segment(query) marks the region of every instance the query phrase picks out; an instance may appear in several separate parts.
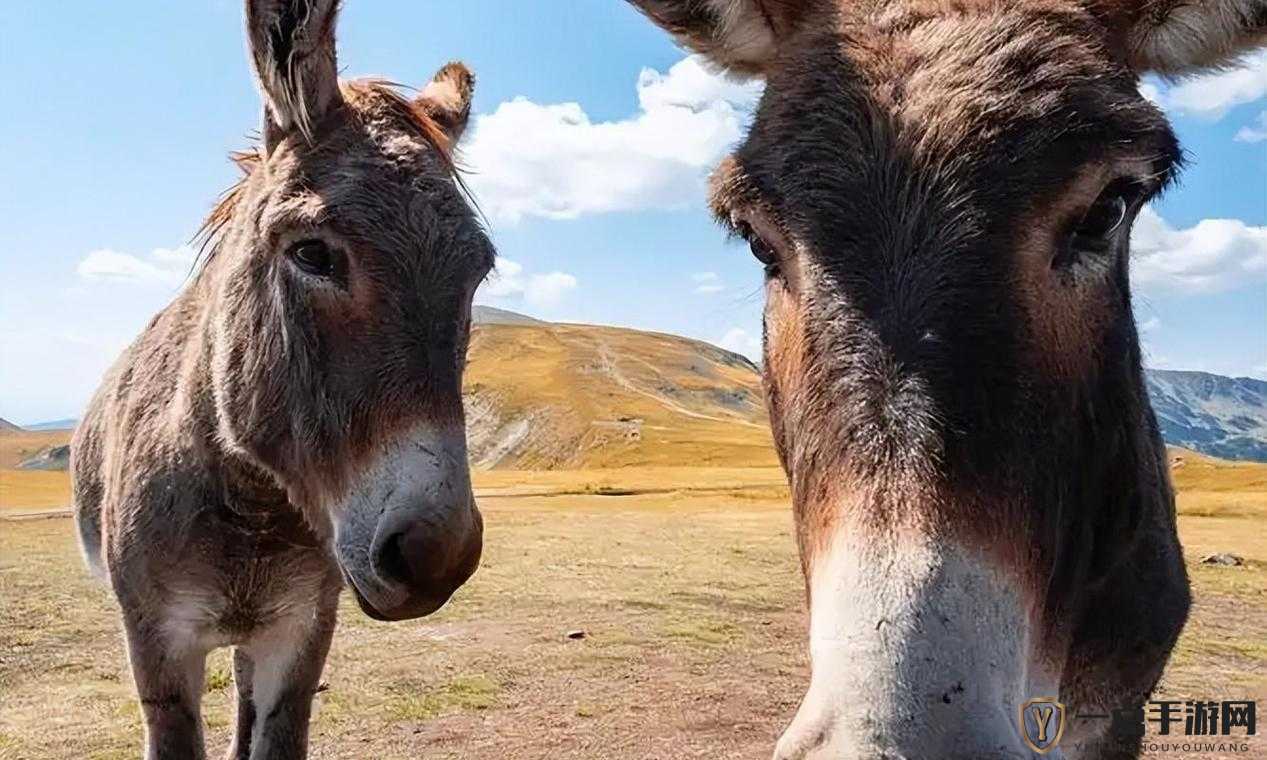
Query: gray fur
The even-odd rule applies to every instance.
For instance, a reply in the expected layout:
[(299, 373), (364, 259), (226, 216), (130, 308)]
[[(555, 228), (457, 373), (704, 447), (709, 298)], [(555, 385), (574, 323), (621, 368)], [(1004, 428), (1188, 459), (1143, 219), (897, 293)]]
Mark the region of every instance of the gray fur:
[[(1073, 713), (1138, 709), (1153, 691), (1186, 619), (1190, 602), (1164, 448), (1145, 390), (1129, 285), (1129, 227), (1136, 211), (1177, 173), (1181, 151), (1163, 115), (1137, 91), (1143, 71), (1183, 74), (1228, 61), (1265, 40), (1267, 17), (1263, 0), (1103, 0), (630, 0), (652, 20), (721, 67), (766, 78), (748, 137), (714, 174), (712, 204), (719, 221), (750, 242), (767, 269), (763, 374), (776, 447), (788, 473), (811, 610), (813, 677), (808, 695), (778, 747), (780, 760), (1029, 756), (1012, 721), (1020, 701), (1054, 688)], [(1066, 758), (1136, 758), (1142, 726), (1077, 720), (1069, 727)], [(1098, 198), (1122, 199), (1126, 221), (1088, 245), (1076, 234)], [(989, 635), (968, 635), (985, 620)]]
[[(187, 760), (205, 755), (199, 707), (206, 654), (215, 647), (233, 646), (238, 714), (231, 759), (289, 759), (305, 757), (311, 701), (329, 648), (343, 579), (374, 579), (378, 594), (356, 596), (367, 613), (380, 619), (410, 619), (436, 610), (475, 571), (482, 541), (482, 523), (472, 498), (466, 458), (460, 388), (473, 291), (493, 263), (493, 250), (465, 198), (449, 156), (470, 108), (471, 76), (459, 63), (446, 66), (424, 95), (411, 101), (380, 82), (333, 80), (335, 2), (249, 0), (248, 33), (268, 124), (262, 149), (238, 156), (246, 175), (208, 219), (207, 257), (182, 293), (154, 319), (107, 373), (74, 437), (72, 465), (76, 520), (87, 564), (110, 583), (120, 605), (130, 660), (146, 724), (147, 760)], [(322, 241), (337, 265), (313, 274), (298, 253), (313, 241)]]

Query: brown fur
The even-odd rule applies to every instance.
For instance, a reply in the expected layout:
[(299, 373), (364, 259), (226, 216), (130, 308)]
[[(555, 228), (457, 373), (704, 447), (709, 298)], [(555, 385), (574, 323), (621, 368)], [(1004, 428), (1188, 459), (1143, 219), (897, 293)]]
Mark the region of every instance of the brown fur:
[[(306, 754), (309, 709), (333, 632), (338, 595), (347, 576), (366, 612), (384, 619), (414, 618), (438, 608), (475, 569), (481, 546), (481, 522), (471, 496), (465, 453), (460, 386), (474, 289), (493, 264), (493, 249), (468, 203), (450, 155), (469, 111), (472, 78), (459, 63), (447, 66), (422, 96), (411, 100), (379, 80), (339, 83), (334, 77), (335, 4), (329, 0), (249, 0), (248, 31), (265, 105), (263, 146), (234, 156), (244, 177), (220, 199), (204, 224), (205, 259), (182, 293), (156, 317), (109, 371), (74, 436), (72, 470), (77, 521), (88, 562), (108, 579), (120, 603), (130, 659), (146, 722), (148, 760), (203, 756), (199, 711), (204, 659), (210, 648), (233, 645), (239, 719), (230, 758), (300, 758)], [(317, 275), (299, 265), (299, 241), (323, 241), (338, 265)]]
[[(1136, 2), (956, 0), (630, 0), (684, 43), (737, 73), (761, 73), (767, 84), (747, 139), (713, 176), (712, 205), (720, 221), (778, 253), (766, 285), (764, 373), (774, 437), (791, 482), (803, 564), (808, 574), (835, 531), (846, 530), (880, 543), (905, 532), (975, 547), (1012, 573), (1023, 598), (1032, 599), (1042, 655), (1061, 677), (1061, 696), (1074, 712), (1136, 707), (1149, 697), (1184, 622), (1189, 601), (1163, 447), (1143, 384), (1128, 278), (1129, 228), (1134, 212), (1167, 184), (1179, 165), (1179, 146), (1161, 114), (1137, 92), (1142, 70), (1183, 73), (1226, 61), (1267, 38), (1267, 4), (1255, 0)], [(1118, 180), (1129, 184), (1128, 219), (1100, 251), (1076, 248), (1071, 234), (1097, 197)], [(1140, 726), (1101, 727), (1078, 721), (1068, 733), (1085, 742), (1080, 758), (1135, 757)], [(734, 38), (735, 18), (747, 22), (743, 38)]]

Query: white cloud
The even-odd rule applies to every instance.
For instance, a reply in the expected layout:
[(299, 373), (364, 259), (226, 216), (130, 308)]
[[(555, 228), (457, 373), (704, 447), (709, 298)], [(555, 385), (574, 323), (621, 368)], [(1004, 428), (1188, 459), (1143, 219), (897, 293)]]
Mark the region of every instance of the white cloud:
[(696, 284), (694, 291), (701, 294), (710, 294), (720, 292), (726, 289), (716, 272), (695, 272), (691, 277)]
[(523, 266), (516, 262), (505, 258), (499, 258), (493, 271), (481, 285), (477, 293), (477, 299), (481, 296), (491, 298), (500, 298), (522, 294), (524, 287), (522, 280)]
[(524, 294), (526, 302), (538, 306), (553, 306), (560, 302), (567, 293), (577, 287), (578, 283), (577, 278), (570, 274), (556, 271), (545, 274), (535, 274), (529, 277)]
[(1250, 226), (1237, 219), (1205, 219), (1186, 229), (1175, 229), (1150, 208), (1145, 207), (1136, 220), (1132, 235), (1132, 278), (1142, 287), (1183, 293), (1213, 293), (1267, 280), (1267, 227)]
[(1138, 324), (1138, 328), (1141, 333), (1153, 332), (1160, 328), (1161, 324), (1161, 320), (1157, 317), (1154, 316), (1149, 318)]
[(1233, 107), (1260, 99), (1267, 95), (1267, 51), (1260, 51), (1244, 57), (1238, 66), (1225, 70), (1189, 78), (1170, 86), (1164, 86), (1149, 82), (1141, 86), (1141, 93), (1166, 109), (1182, 114), (1217, 120)]
[(1239, 142), (1255, 143), (1267, 140), (1267, 111), (1263, 111), (1257, 116), (1257, 126), (1247, 126), (1243, 127), (1235, 134), (1234, 139)]
[(186, 245), (174, 249), (156, 248), (146, 258), (109, 249), (100, 249), (89, 252), (76, 267), (77, 274), (85, 280), (96, 281), (126, 282), (147, 285), (179, 286), (187, 279), (196, 258), (195, 252)]
[(528, 273), (520, 263), (502, 257), (493, 272), (477, 291), (477, 301), (505, 302), (519, 300), (533, 306), (548, 308), (557, 306), (569, 292), (575, 289), (579, 283), (576, 277), (568, 273), (557, 271), (545, 273)]
[(592, 213), (678, 207), (700, 202), (704, 175), (740, 139), (746, 114), (760, 92), (759, 85), (737, 83), (708, 71), (697, 56), (678, 61), (666, 74), (644, 68), (637, 82), (639, 112), (627, 119), (594, 123), (578, 103), (538, 104), (522, 97), (501, 103), (493, 113), (477, 116), (471, 138), (463, 152), (462, 162), (472, 170), (468, 180), (482, 206), (493, 218), (513, 223), (526, 216), (565, 220)]
[(743, 354), (754, 361), (760, 361), (762, 356), (762, 341), (760, 335), (754, 335), (739, 327), (734, 327), (729, 330), (716, 342), (718, 346), (737, 353)]

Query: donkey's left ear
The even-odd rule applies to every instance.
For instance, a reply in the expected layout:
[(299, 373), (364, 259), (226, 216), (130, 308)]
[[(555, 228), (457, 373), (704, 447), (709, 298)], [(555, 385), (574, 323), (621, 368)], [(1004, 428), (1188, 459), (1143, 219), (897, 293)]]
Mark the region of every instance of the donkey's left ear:
[(703, 55), (716, 65), (738, 76), (760, 76), (793, 31), (801, 22), (811, 4), (810, 0), (626, 0), (651, 20), (674, 36), (678, 42)]
[[(1129, 61), (1139, 71), (1150, 71), (1169, 76), (1181, 76), (1233, 63), (1238, 56), (1267, 43), (1267, 0), (1153, 0), (1153, 2), (1128, 3), (1130, 18), (1125, 19)], [(1107, 3), (1102, 6), (1111, 8), (1118, 4)], [(1108, 22), (1111, 27), (1116, 26), (1115, 19)]]
[(474, 76), (466, 66), (459, 62), (450, 62), (440, 69), (417, 98), (417, 105), (440, 126), (453, 142), (457, 142), (465, 129), (469, 118), (475, 80)]
[(311, 143), (314, 127), (321, 118), (341, 102), (335, 47), (335, 31), (339, 0), (246, 0), (246, 28), (251, 58), (264, 102), (263, 133), (266, 150), (271, 151), (282, 138), (296, 130)]

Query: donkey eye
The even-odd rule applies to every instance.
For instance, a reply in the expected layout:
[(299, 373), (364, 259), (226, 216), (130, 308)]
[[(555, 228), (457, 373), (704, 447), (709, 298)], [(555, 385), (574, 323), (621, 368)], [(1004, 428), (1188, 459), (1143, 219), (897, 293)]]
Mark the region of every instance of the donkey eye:
[(303, 240), (294, 244), (288, 249), (287, 254), (299, 269), (310, 275), (326, 278), (332, 278), (340, 276), (341, 270), (341, 257), (330, 248), (327, 244), (320, 240)]
[(748, 242), (751, 251), (754, 257), (765, 266), (768, 273), (776, 269), (779, 262), (777, 252), (758, 234), (752, 228), (749, 224), (740, 222), (737, 228), (737, 233)]
[(1119, 231), (1127, 220), (1131, 211), (1148, 193), (1144, 184), (1134, 178), (1124, 177), (1111, 183), (1103, 189), (1096, 201), (1087, 209), (1075, 230), (1074, 236), (1090, 240), (1107, 238)]
[(1075, 233), (1078, 237), (1091, 238), (1105, 238), (1117, 231), (1125, 219), (1129, 205), (1127, 199), (1121, 192), (1110, 189), (1100, 196), (1092, 205), (1081, 220)]
[(1120, 239), (1120, 233), (1129, 220), (1132, 209), (1138, 206), (1145, 193), (1144, 189), (1136, 180), (1122, 179), (1108, 185), (1099, 196), (1075, 223), (1063, 247), (1052, 260), (1052, 268), (1062, 269), (1080, 261), (1095, 261), (1114, 251)]

